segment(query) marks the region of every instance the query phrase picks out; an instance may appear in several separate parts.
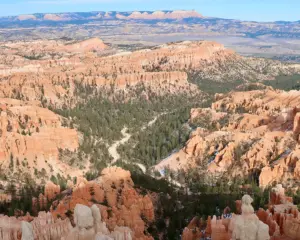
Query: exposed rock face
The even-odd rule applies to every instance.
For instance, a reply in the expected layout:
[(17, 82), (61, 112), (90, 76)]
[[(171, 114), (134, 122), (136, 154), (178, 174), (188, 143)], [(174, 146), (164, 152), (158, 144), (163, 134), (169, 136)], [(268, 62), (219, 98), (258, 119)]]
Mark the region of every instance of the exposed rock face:
[(300, 113), (297, 113), (294, 119), (294, 126), (293, 131), (295, 135), (295, 137), (298, 141), (299, 143), (300, 141)]
[[(176, 171), (208, 163), (208, 171), (213, 174), (221, 174), (229, 179), (234, 176), (246, 177), (252, 174), (258, 178), (260, 186), (265, 187), (275, 182), (282, 182), (291, 184), (291, 186), (299, 179), (300, 157), (299, 132), (299, 121), (300, 91), (294, 91), (286, 92), (268, 89), (243, 92), (233, 92), (226, 95), (217, 95), (216, 100), (212, 105), (211, 109), (192, 109), (191, 114), (190, 123), (199, 126), (191, 135), (189, 140), (183, 149), (164, 160), (156, 166), (156, 170), (160, 171), (166, 167), (170, 167), (170, 169)], [(296, 183), (293, 187), (297, 188)]]
[[(59, 161), (59, 150), (68, 150), (72, 152), (76, 151), (79, 145), (78, 135), (76, 129), (69, 129), (62, 126), (62, 118), (49, 110), (32, 104), (32, 103), (18, 100), (6, 99), (0, 99), (1, 103), (0, 110), (0, 160), (3, 169), (7, 169), (7, 176), (16, 172), (27, 173), (33, 176), (36, 171), (42, 171), (45, 176), (49, 175), (51, 171), (56, 174), (61, 173), (72, 175), (72, 170), (76, 175), (76, 170)], [(53, 197), (53, 193), (58, 190), (54, 189), (49, 191), (49, 198)]]
[(11, 200), (11, 196), (7, 194), (0, 194), (0, 202), (10, 202)]
[(45, 14), (44, 16), (44, 20), (55, 21), (64, 21), (69, 20), (69, 18), (65, 18), (63, 15), (53, 14)]
[[(25, 240), (41, 240), (46, 239), (65, 240), (75, 240), (73, 239), (83, 240), (102, 239), (107, 240), (111, 239), (122, 240), (132, 240), (132, 231), (126, 227), (116, 227), (113, 232), (109, 232), (105, 225), (105, 223), (101, 222), (101, 217), (99, 209), (96, 205), (92, 205), (92, 209), (83, 205), (76, 205), (74, 216), (76, 226), (73, 228), (70, 223), (69, 219), (61, 220), (55, 220), (50, 213), (41, 212), (38, 217), (34, 219), (31, 223), (23, 221), (22, 222), (13, 218), (0, 218), (2, 220), (7, 220), (6, 226), (0, 225), (1, 234), (0, 239), (3, 240), (16, 240), (20, 239)], [(11, 225), (13, 220), (18, 226)], [(94, 216), (98, 216), (97, 220)], [(98, 227), (102, 224), (102, 228)], [(21, 232), (20, 228), (21, 225)]]
[(58, 185), (53, 184), (55, 183), (48, 181), (50, 182), (47, 182), (45, 186), (45, 190), (44, 194), (47, 199), (51, 201), (52, 200), (60, 193), (60, 186)]
[(33, 15), (20, 15), (16, 18), (21, 21), (30, 20), (36, 20), (36, 17)]
[(270, 204), (273, 205), (277, 205), (291, 203), (293, 202), (293, 199), (291, 197), (287, 197), (285, 194), (285, 189), (281, 186), (283, 185), (279, 184), (274, 188), (272, 188), (272, 191), (270, 193)]
[[(277, 185), (276, 187), (272, 189), (270, 201), (269, 205), (269, 209), (267, 211), (260, 209), (257, 213), (259, 219), (269, 226), (270, 232), (269, 232), (273, 239), (293, 239), (298, 240), (300, 236), (300, 231), (299, 212), (297, 207), (291, 203), (292, 199), (284, 195), (284, 190), (281, 185)], [(278, 199), (280, 201), (278, 204)]]
[(114, 239), (110, 237), (102, 234), (97, 234), (95, 240), (112, 240)]
[(51, 214), (52, 213), (40, 212), (39, 211), (38, 217), (34, 218), (34, 219), (31, 223), (33, 230), (34, 239), (42, 239), (45, 237), (49, 239), (60, 239), (68, 234), (72, 228), (71, 224), (69, 220), (70, 219), (60, 220), (62, 219), (55, 220)]
[[(104, 91), (110, 91), (112, 85), (115, 85), (116, 94), (121, 92), (130, 96), (135, 94), (131, 87), (138, 85), (145, 85), (145, 90), (149, 90), (158, 95), (164, 94), (185, 93), (193, 93), (198, 92), (195, 85), (191, 84), (187, 81), (187, 74), (181, 71), (187, 68), (192, 64), (194, 60), (207, 59), (212, 62), (215, 57), (214, 52), (223, 51), (225, 56), (232, 51), (225, 51), (223, 46), (215, 43), (206, 42), (192, 43), (183, 43), (174, 45), (162, 46), (157, 49), (151, 49), (126, 53), (123, 52), (112, 55), (115, 50), (111, 50), (99, 39), (94, 38), (80, 42), (66, 45), (58, 41), (40, 41), (24, 43), (7, 44), (7, 49), (1, 50), (0, 67), (0, 76), (6, 77), (7, 81), (0, 82), (0, 96), (12, 98), (17, 98), (40, 101), (46, 105), (50, 105), (54, 107), (72, 107), (78, 100), (74, 94), (79, 84), (88, 84), (100, 88)], [(103, 52), (103, 55), (98, 55), (92, 51)]]
[[(74, 216), (76, 227), (69, 233), (68, 233), (66, 238), (67, 240), (78, 239), (95, 239), (96, 234), (97, 234), (96, 230), (98, 229), (97, 225), (102, 224), (101, 221), (101, 216), (99, 220), (100, 210), (95, 206), (92, 211), (92, 209), (86, 206), (78, 204), (75, 208), (74, 212)], [(105, 234), (109, 233), (107, 229), (103, 229), (104, 232), (98, 232), (98, 234)], [(96, 215), (98, 219), (93, 218)], [(94, 214), (91, 213), (93, 212)]]
[(91, 208), (94, 221), (94, 226), (96, 234), (97, 233), (101, 232), (100, 233), (108, 235), (109, 233), (109, 231), (106, 226), (106, 223), (101, 221), (102, 219), (101, 214), (99, 208), (95, 205), (94, 204)]
[(94, 219), (92, 214), (92, 210), (86, 206), (78, 204), (75, 208), (74, 211), (74, 216), (76, 227), (77, 225), (79, 229), (84, 228), (88, 229), (89, 228), (93, 227), (94, 223)]

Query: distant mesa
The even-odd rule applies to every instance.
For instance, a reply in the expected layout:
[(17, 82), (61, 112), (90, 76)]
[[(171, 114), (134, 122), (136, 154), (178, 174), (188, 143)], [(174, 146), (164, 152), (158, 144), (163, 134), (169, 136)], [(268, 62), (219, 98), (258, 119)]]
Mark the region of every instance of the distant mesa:
[(21, 21), (30, 20), (36, 20), (36, 17), (33, 15), (20, 15), (16, 18)]
[(24, 15), (20, 15), (15, 18), (15, 20), (24, 21), (30, 20), (45, 21), (61, 21), (84, 20), (102, 19), (113, 20), (163, 20), (170, 19), (177, 20), (191, 18), (203, 18), (203, 16), (194, 10), (190, 11), (180, 10), (175, 11), (153, 11), (155, 12), (147, 11), (120, 12), (98, 12), (86, 14), (78, 13), (56, 13), (58, 14), (50, 13), (44, 14)]
[(174, 11), (166, 12), (160, 11), (156, 11), (151, 13), (145, 12), (133, 12), (129, 17), (128, 15), (128, 19), (137, 19), (150, 20), (161, 19), (159, 20), (168, 19), (177, 19), (196, 18), (203, 18), (203, 16), (195, 11)]
[(45, 14), (43, 19), (45, 20), (56, 21), (64, 21), (71, 20), (71, 18), (67, 17), (63, 14)]
[(116, 13), (116, 18), (119, 19), (127, 19), (127, 16), (123, 15), (118, 13), (117, 15)]

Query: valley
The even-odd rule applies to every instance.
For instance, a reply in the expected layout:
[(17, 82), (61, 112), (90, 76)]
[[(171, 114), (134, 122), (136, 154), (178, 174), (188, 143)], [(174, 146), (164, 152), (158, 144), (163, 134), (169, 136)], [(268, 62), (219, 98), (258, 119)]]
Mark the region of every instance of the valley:
[[(228, 240), (240, 226), (234, 221), (243, 217), (236, 200), (241, 199), (247, 206), (257, 210), (249, 213), (271, 240), (298, 240), (300, 193), (300, 91), (300, 63), (279, 57), (255, 57), (275, 51), (287, 57), (290, 50), (297, 55), (299, 50), (282, 49), (287, 37), (297, 38), (298, 23), (263, 23), (207, 18), (193, 11), (165, 12), (134, 12), (47, 14), (0, 18), (1, 33), (0, 62), (0, 215), (0, 240), (16, 240), (28, 233), (31, 237), (25, 240), (56, 239), (76, 239), (81, 236), (87, 239), (191, 240), (203, 237)], [(249, 48), (244, 51), (229, 48), (211, 39), (220, 39), (227, 30)], [(271, 38), (281, 42), (280, 46), (267, 48), (259, 47), (259, 53), (250, 49), (249, 38), (257, 48), (258, 41), (270, 42), (265, 36), (272, 30)], [(198, 40), (197, 32), (201, 29), (208, 40)], [(252, 197), (253, 201), (244, 198), (245, 193)]]

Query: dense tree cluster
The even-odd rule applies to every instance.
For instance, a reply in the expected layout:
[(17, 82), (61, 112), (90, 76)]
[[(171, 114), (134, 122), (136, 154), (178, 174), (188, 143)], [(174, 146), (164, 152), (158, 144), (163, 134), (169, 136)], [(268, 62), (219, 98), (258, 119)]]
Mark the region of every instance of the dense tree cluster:
[[(78, 84), (75, 91), (76, 96), (82, 100), (73, 108), (53, 109), (59, 114), (65, 117), (67, 126), (78, 129), (83, 135), (83, 140), (77, 155), (64, 152), (62, 158), (66, 157), (69, 165), (77, 165), (83, 168), (87, 161), (92, 162), (91, 169), (86, 175), (92, 176), (110, 163), (112, 159), (108, 152), (108, 147), (116, 141), (123, 137), (121, 132), (124, 127), (128, 128), (129, 133), (133, 135), (132, 140), (127, 144), (119, 149), (122, 156), (131, 161), (139, 161), (149, 166), (154, 164), (159, 160), (169, 154), (175, 149), (179, 148), (187, 139), (190, 130), (182, 125), (188, 121), (189, 116), (189, 112), (192, 107), (202, 106), (202, 96), (191, 96), (187, 94), (158, 96), (142, 85), (130, 90), (134, 93), (132, 98), (125, 99), (122, 93), (115, 94), (113, 98), (109, 97), (109, 92), (102, 91), (87, 85)], [(147, 126), (147, 123), (154, 119), (157, 116), (157, 120), (151, 126)], [(140, 92), (147, 90), (147, 101)], [(112, 85), (111, 95), (114, 92)]]
[(286, 90), (286, 91), (294, 89), (295, 90), (299, 90), (300, 82), (300, 75), (298, 74), (294, 74), (296, 75), (286, 76), (277, 76), (275, 80), (264, 81), (263, 84), (270, 86), (276, 89), (279, 89)]
[[(180, 148), (185, 144), (188, 139), (191, 129), (188, 125), (184, 125), (186, 124), (189, 118), (189, 108), (180, 109), (180, 108), (173, 112), (160, 116), (152, 126), (150, 126), (143, 131), (139, 131), (134, 134), (131, 140), (127, 144), (119, 146), (118, 152), (121, 154), (122, 158), (128, 161), (140, 162), (147, 166), (152, 166), (156, 164), (162, 159), (168, 156), (171, 152)], [(129, 146), (136, 146), (133, 148)]]
[(0, 202), (0, 213), (6, 215), (10, 216), (14, 216), (18, 210), (21, 213), (26, 214), (27, 212), (34, 216), (36, 215), (38, 211), (49, 210), (50, 206), (46, 206), (46, 208), (41, 210), (39, 204), (33, 207), (33, 203), (32, 199), (35, 198), (33, 197), (38, 198), (39, 194), (44, 192), (43, 187), (41, 186), (36, 187), (29, 185), (24, 186), (19, 189), (17, 189), (15, 184), (11, 183), (6, 187), (6, 193), (11, 195), (12, 198), (11, 201), (4, 202)]

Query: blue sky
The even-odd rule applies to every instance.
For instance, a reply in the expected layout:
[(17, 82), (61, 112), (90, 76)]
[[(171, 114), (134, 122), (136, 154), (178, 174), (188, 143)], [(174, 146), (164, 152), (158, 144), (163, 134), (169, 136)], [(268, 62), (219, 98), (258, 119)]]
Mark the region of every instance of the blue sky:
[(289, 20), (291, 21), (300, 20), (300, 0), (0, 0), (0, 16), (16, 15), (21, 14), (35, 13), (56, 12), (92, 11), (108, 11), (115, 10), (119, 11), (142, 10), (177, 10), (181, 9), (188, 10), (194, 9), (206, 16), (230, 18), (245, 20), (270, 21), (279, 20)]

